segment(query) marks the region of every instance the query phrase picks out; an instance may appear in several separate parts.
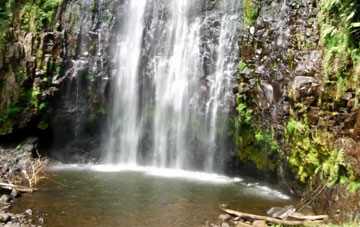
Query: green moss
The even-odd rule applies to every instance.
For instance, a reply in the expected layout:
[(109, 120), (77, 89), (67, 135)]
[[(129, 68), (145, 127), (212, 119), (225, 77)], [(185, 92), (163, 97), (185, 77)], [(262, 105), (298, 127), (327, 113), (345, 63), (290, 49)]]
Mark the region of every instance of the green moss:
[(237, 106), (238, 118), (233, 121), (235, 125), (235, 133), (233, 133), (234, 141), (236, 148), (236, 154), (240, 159), (245, 160), (250, 160), (255, 164), (257, 168), (261, 169), (268, 168), (274, 170), (277, 164), (279, 147), (275, 138), (275, 133), (273, 128), (262, 128), (258, 126), (252, 122), (254, 118), (253, 110), (247, 106), (250, 100), (245, 94), (237, 96)]
[(4, 127), (6, 133), (11, 132), (11, 125), (8, 120), (18, 117), (20, 113), (24, 112), (22, 111), (28, 108), (30, 98), (29, 97), (29, 93), (31, 93), (31, 89), (30, 91), (22, 90), (20, 94), (20, 98), (17, 102), (13, 103), (6, 108), (2, 110), (0, 110), (0, 124), (1, 128), (0, 130), (0, 134), (4, 132)]
[(96, 77), (98, 74), (97, 72), (88, 72), (87, 77), (85, 77), (89, 80), (87, 81), (94, 82)]
[(238, 129), (238, 134), (236, 134), (236, 143), (237, 151), (236, 153), (239, 158), (243, 160), (249, 160), (253, 162), (259, 170), (260, 169), (268, 168), (274, 170), (277, 164), (278, 149), (279, 149), (278, 145), (274, 137), (274, 129), (264, 130), (257, 127), (248, 125), (245, 128), (244, 125)]
[(0, 34), (8, 24), (9, 23), (12, 16), (12, 12), (13, 12), (16, 5), (16, 1), (14, 0), (5, 0), (4, 2), (3, 0), (0, 6)]
[(46, 73), (47, 75), (51, 75), (55, 70), (56, 69), (56, 65), (54, 61), (52, 60), (48, 62), (48, 65), (46, 69)]
[(40, 111), (41, 111), (45, 110), (48, 106), (48, 102), (43, 102), (39, 104), (38, 109)]
[(353, 193), (357, 192), (360, 188), (360, 180), (356, 180), (352, 182), (348, 185), (347, 189), (348, 191)]
[(33, 88), (31, 94), (31, 103), (33, 106), (38, 107), (38, 96), (41, 95), (41, 91), (35, 88)]
[(23, 68), (19, 68), (16, 74), (16, 76), (18, 80), (19, 81), (20, 81), (24, 80), (25, 76), (25, 73)]
[(93, 0), (92, 4), (89, 6), (89, 10), (93, 13), (95, 12), (97, 4), (97, 0)]
[(95, 47), (96, 46), (92, 45), (90, 46), (89, 47), (89, 52), (94, 53), (95, 51)]
[(13, 104), (6, 108), (6, 114), (8, 118), (13, 117), (17, 115), (22, 112), (23, 108), (23, 107), (17, 104)]
[(244, 0), (242, 1), (243, 5), (243, 23), (245, 28), (247, 28), (249, 26), (254, 24), (255, 23), (258, 16), (258, 10), (256, 6), (252, 0)]
[(343, 150), (333, 149), (330, 141), (334, 140), (333, 135), (324, 130), (320, 130), (310, 129), (305, 119), (304, 121), (298, 121), (292, 118), (290, 119), (285, 128), (285, 144), (289, 151), (287, 158), (292, 170), (301, 182), (306, 183), (310, 182), (316, 174), (320, 174), (320, 177), (328, 182), (327, 186), (331, 187), (336, 183), (350, 183), (349, 190), (358, 188), (353, 182), (357, 182), (354, 173), (349, 165), (345, 163)]
[(100, 107), (97, 112), (98, 114), (103, 115), (107, 114), (107, 111), (105, 107)]
[(353, 0), (346, 0), (342, 1), (334, 0), (321, 0), (321, 10), (319, 16), (319, 21), (321, 25), (321, 35), (320, 46), (324, 48), (323, 68), (324, 81), (335, 81), (336, 85), (336, 91), (332, 94), (332, 98), (339, 100), (345, 93), (349, 89), (355, 90), (360, 86), (359, 77), (360, 72), (356, 70), (359, 63), (360, 56), (359, 43), (359, 38), (353, 35), (357, 29), (357, 25), (360, 20), (360, 2)]
[(238, 69), (240, 72), (244, 70), (247, 66), (247, 64), (242, 60), (240, 60), (238, 64)]
[(37, 128), (43, 130), (47, 129), (49, 126), (49, 124), (45, 121), (41, 121), (37, 124)]
[(52, 22), (55, 12), (58, 6), (63, 0), (31, 0), (26, 2), (22, 9), (20, 14), (21, 24), (21, 29), (26, 30), (36, 32), (36, 31), (43, 30), (49, 26)]

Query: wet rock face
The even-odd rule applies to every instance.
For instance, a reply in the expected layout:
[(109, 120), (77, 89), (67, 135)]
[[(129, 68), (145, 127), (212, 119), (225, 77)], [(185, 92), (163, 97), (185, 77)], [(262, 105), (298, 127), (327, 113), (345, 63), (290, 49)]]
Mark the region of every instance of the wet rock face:
[(0, 182), (6, 182), (10, 179), (17, 180), (16, 178), (21, 175), (22, 170), (26, 170), (31, 166), (32, 157), (36, 154), (38, 146), (38, 138), (34, 137), (30, 137), (22, 142), (15, 146), (14, 145), (6, 146), (0, 146)]
[(100, 149), (100, 143), (99, 139), (95, 139), (91, 137), (89, 138), (84, 138), (76, 140), (70, 142), (64, 147), (60, 149), (56, 149), (50, 154), (53, 159), (62, 163), (63, 164), (69, 163), (70, 164), (76, 163), (81, 164), (85, 164), (90, 163), (94, 164), (101, 163), (102, 159), (101, 155), (102, 153)]
[[(55, 116), (55, 121), (68, 120), (73, 123), (80, 120), (75, 118), (80, 112), (84, 113), (83, 118), (87, 118), (91, 112), (96, 113), (91, 117), (91, 122), (85, 127), (92, 127), (97, 118), (105, 113), (104, 107), (106, 89), (108, 82), (108, 59), (112, 56), (108, 47), (110, 42), (118, 5), (115, 0), (92, 1), (88, 0), (62, 1), (54, 11), (52, 23), (45, 28), (35, 31), (30, 29), (30, 32), (21, 26), (20, 15), (14, 12), (13, 21), (1, 33), (5, 38), (5, 43), (1, 46), (0, 61), (0, 136), (13, 133), (26, 127), (30, 124), (38, 130), (43, 130), (50, 127), (54, 128), (50, 120), (54, 110), (61, 110), (59, 115)], [(84, 103), (85, 108), (79, 108), (80, 102)], [(18, 8), (25, 7), (19, 3)]]
[[(310, 107), (320, 92), (320, 82), (317, 78), (320, 61), (320, 56), (317, 44), (319, 40), (317, 16), (318, 8), (309, 0), (304, 1), (257, 1), (258, 16), (255, 23), (250, 25), (240, 35), (239, 44), (240, 59), (247, 66), (240, 69), (240, 77), (239, 96), (251, 97), (251, 101), (245, 104), (254, 112), (252, 122), (265, 131), (270, 131), (274, 129), (274, 135), (281, 150), (286, 150), (284, 142), (284, 128), (296, 101), (306, 101)], [(289, 182), (290, 171), (286, 164), (286, 158), (280, 158), (282, 163), (278, 173), (281, 183)], [(287, 189), (292, 192), (296, 191), (298, 186), (294, 185)]]
[(259, 15), (255, 24), (248, 27), (246, 32), (241, 35), (239, 43), (240, 54), (241, 60), (247, 63), (247, 69), (242, 70), (241, 75), (246, 87), (252, 88), (245, 92), (252, 93), (252, 97), (256, 97), (256, 103), (264, 110), (269, 108), (272, 121), (280, 121), (288, 115), (288, 111), (283, 112), (284, 108), (289, 100), (288, 93), (292, 86), (292, 91), (297, 99), (305, 95), (311, 95), (318, 92), (319, 85), (315, 76), (319, 65), (320, 55), (316, 44), (319, 38), (317, 32), (317, 9), (313, 8), (312, 1), (303, 1), (299, 2), (291, 1), (287, 1), (269, 2), (266, 1), (259, 3), (258, 1)]
[[(7, 33), (9, 40), (4, 47), (3, 63), (3, 67), (0, 67), (0, 78), (2, 82), (0, 88), (0, 135), (5, 135), (10, 133), (19, 128), (24, 128), (35, 116), (46, 115), (46, 111), (39, 111), (38, 107), (41, 103), (45, 103), (58, 90), (51, 80), (61, 76), (56, 73), (56, 68), (60, 67), (62, 60), (58, 53), (63, 48), (62, 43), (59, 39), (63, 38), (63, 33), (55, 32), (51, 33), (51, 37), (57, 38), (58, 42), (49, 40), (49, 33), (38, 33), (21, 31), (21, 30), (10, 29)], [(51, 41), (53, 48), (47, 49)]]
[(112, 0), (94, 1), (86, 0), (70, 1), (62, 12), (62, 18), (61, 23), (66, 34), (66, 52), (64, 56), (64, 80), (61, 84), (61, 96), (58, 97), (56, 106), (54, 108), (54, 114), (51, 119), (51, 124), (55, 135), (54, 142), (55, 149), (63, 149), (69, 141), (75, 146), (74, 142), (79, 141), (78, 147), (82, 147), (82, 141), (88, 137), (100, 134), (100, 130), (103, 125), (107, 111), (107, 104), (109, 84), (111, 77), (112, 60), (114, 55), (113, 51), (110, 47), (115, 40), (114, 35), (117, 29), (117, 16), (118, 8), (122, 6), (119, 2)]
[[(312, 77), (296, 76), (292, 85), (293, 100), (296, 101), (300, 101), (302, 98), (307, 97), (316, 97), (316, 95), (320, 92), (318, 92), (320, 84), (318, 83), (316, 78)], [(311, 103), (307, 104), (310, 105)]]
[[(302, 1), (257, 1), (258, 17), (255, 23), (249, 26), (240, 37), (239, 46), (241, 60), (245, 63), (247, 67), (240, 67), (240, 85), (237, 94), (242, 97), (252, 97), (253, 101), (245, 104), (253, 111), (252, 124), (262, 129), (273, 129), (275, 138), (281, 150), (284, 154), (277, 169), (279, 183), (291, 192), (302, 194), (301, 188), (289, 167), (288, 159), (293, 151), (289, 149), (286, 134), (287, 122), (291, 121), (304, 122), (311, 132), (322, 131), (332, 135), (331, 142), (327, 141), (328, 150), (343, 150), (346, 164), (351, 165), (356, 176), (359, 177), (360, 170), (359, 165), (360, 155), (359, 151), (360, 119), (359, 108), (355, 108), (355, 92), (348, 88), (341, 97), (335, 97), (334, 85), (337, 81), (325, 77), (321, 68), (322, 52), (319, 42), (319, 33), (318, 14), (320, 6), (314, 1), (306, 0)], [(327, 212), (336, 220), (343, 221), (352, 219), (359, 208), (358, 203), (359, 193), (351, 194), (346, 190), (346, 186), (335, 185), (334, 189), (326, 188), (314, 201), (316, 212), (320, 213)], [(313, 183), (313, 187), (322, 184), (321, 181)], [(311, 134), (310, 139), (315, 140), (317, 136)], [(342, 211), (336, 214), (336, 210)]]
[(329, 214), (333, 221), (340, 223), (344, 223), (356, 219), (360, 211), (360, 203), (359, 205), (360, 198), (359, 193), (349, 193), (346, 186), (338, 184), (330, 188), (325, 186), (322, 191), (314, 201), (312, 204), (313, 207), (316, 212), (324, 214), (324, 213)]

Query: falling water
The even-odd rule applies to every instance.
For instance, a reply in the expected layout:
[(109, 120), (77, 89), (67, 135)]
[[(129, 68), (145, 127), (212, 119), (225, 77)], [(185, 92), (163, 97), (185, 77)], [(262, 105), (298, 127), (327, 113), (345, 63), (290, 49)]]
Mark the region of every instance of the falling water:
[[(140, 129), (139, 130), (138, 113), (138, 100), (139, 92), (137, 80), (140, 54), (141, 52), (141, 48), (143, 29), (143, 20), (146, 3), (146, 0), (139, 0), (137, 1), (128, 1), (126, 4), (128, 14), (124, 21), (122, 30), (119, 31), (120, 40), (118, 44), (118, 52), (116, 58), (118, 62), (118, 72), (115, 81), (116, 83), (114, 97), (114, 110), (111, 121), (113, 125), (111, 127), (109, 145), (108, 150), (110, 151), (107, 158), (113, 162), (118, 163), (136, 164), (136, 160)], [(120, 148), (120, 153), (117, 152)]]
[(138, 164), (185, 169), (197, 169), (214, 172), (214, 166), (221, 166), (225, 152), (222, 148), (226, 139), (224, 130), (233, 99), (232, 87), (236, 85), (237, 35), (241, 29), (241, 0), (213, 1), (191, 0), (145, 0), (133, 1), (127, 0), (121, 8), (117, 52), (116, 60), (118, 69), (114, 79), (112, 112), (109, 122), (109, 132), (105, 141), (106, 149), (106, 162), (116, 164)]

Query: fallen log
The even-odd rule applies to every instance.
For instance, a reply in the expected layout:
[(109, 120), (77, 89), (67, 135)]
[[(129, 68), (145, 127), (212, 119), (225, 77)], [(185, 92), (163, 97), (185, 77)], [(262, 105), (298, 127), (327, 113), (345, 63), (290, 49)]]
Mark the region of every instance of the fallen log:
[(296, 221), (280, 220), (280, 219), (263, 216), (240, 212), (220, 207), (220, 209), (221, 209), (228, 214), (242, 218), (256, 220), (263, 220), (270, 223), (275, 224), (279, 224), (293, 226), (313, 226), (312, 223), (307, 222), (309, 221)]
[(329, 218), (329, 216), (327, 215), (318, 215), (310, 216), (304, 215), (300, 213), (295, 212), (295, 213), (289, 215), (288, 217), (289, 217), (300, 220), (308, 220), (312, 221), (319, 220), (328, 220)]
[(11, 184), (5, 183), (1, 183), (0, 181), (0, 188), (10, 190), (15, 189), (19, 192), (26, 193), (31, 193), (35, 191), (37, 191), (37, 189), (35, 188), (30, 188), (22, 186)]

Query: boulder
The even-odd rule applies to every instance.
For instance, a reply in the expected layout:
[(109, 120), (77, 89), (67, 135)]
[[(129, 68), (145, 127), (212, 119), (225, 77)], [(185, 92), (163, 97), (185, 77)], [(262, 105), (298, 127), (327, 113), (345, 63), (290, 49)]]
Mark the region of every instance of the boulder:
[(226, 214), (222, 214), (218, 216), (220, 217), (218, 219), (223, 222), (228, 220), (229, 218), (230, 220), (230, 215)]
[(10, 202), (11, 200), (11, 196), (5, 194), (1, 196), (0, 199), (0, 204), (4, 205), (5, 204)]
[(296, 210), (296, 208), (294, 206), (290, 205), (289, 206), (281, 207), (283, 208), (277, 207), (273, 207), (269, 209), (266, 213), (270, 216), (274, 218), (278, 218), (283, 219), (287, 217), (289, 215), (295, 212)]
[(253, 227), (268, 227), (268, 225), (264, 222), (266, 221), (259, 220), (255, 220), (252, 224)]
[(20, 196), (21, 195), (16, 189), (12, 189), (11, 194), (10, 192), (10, 196), (13, 198), (16, 198)]
[(7, 213), (0, 213), (0, 222), (7, 222), (11, 220), (11, 214)]
[(296, 101), (298, 101), (304, 97), (309, 96), (317, 96), (320, 84), (317, 79), (313, 77), (297, 76), (297, 78), (296, 76), (292, 85), (293, 99)]

